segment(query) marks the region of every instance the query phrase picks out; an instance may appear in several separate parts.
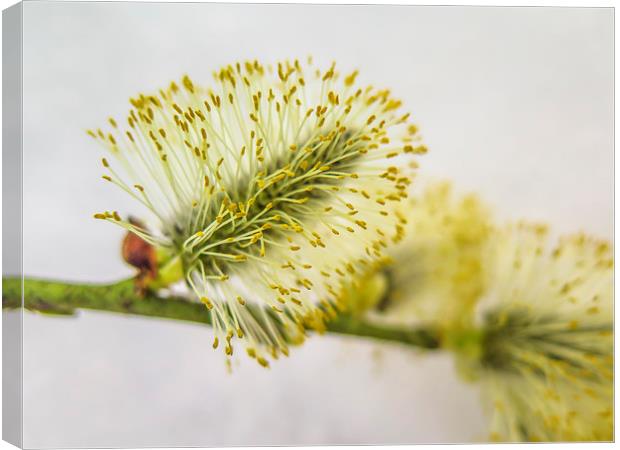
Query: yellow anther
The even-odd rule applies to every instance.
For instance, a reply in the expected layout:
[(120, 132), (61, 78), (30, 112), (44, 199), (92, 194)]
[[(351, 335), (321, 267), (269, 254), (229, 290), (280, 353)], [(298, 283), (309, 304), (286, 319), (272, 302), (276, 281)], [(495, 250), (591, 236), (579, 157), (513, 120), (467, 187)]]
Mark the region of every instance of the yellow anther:
[(201, 302), (210, 310), (213, 308), (213, 304), (212, 303), (207, 297), (204, 296), (200, 298)]
[(257, 357), (257, 362), (262, 366), (266, 368), (270, 367), (269, 366), (269, 362), (265, 359), (262, 357)]

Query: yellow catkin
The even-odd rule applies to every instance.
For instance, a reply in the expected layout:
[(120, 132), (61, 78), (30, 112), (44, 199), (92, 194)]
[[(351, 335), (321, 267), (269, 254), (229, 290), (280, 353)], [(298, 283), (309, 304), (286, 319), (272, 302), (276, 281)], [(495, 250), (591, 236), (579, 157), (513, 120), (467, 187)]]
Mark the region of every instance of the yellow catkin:
[[(210, 311), (216, 333), (231, 337), (223, 352), (232, 357), (234, 338), (253, 349), (259, 364), (287, 350), (286, 341), (303, 341), (304, 328), (324, 329), (323, 321), (333, 316), (340, 299), (338, 291), (344, 286), (348, 275), (361, 273), (382, 255), (388, 240), (404, 234), (394, 214), (383, 214), (390, 206), (404, 202), (417, 165), (415, 158), (421, 145), (410, 133), (409, 114), (401, 110), (403, 104), (386, 89), (356, 86), (357, 70), (341, 79), (334, 62), (324, 69), (309, 67), (298, 61), (280, 61), (270, 67), (254, 60), (230, 64), (215, 71), (212, 83), (202, 86), (187, 75), (154, 93), (141, 93), (130, 99), (131, 109), (126, 118), (127, 130), (113, 119), (109, 119), (110, 130), (97, 129), (86, 132), (108, 150), (110, 157), (102, 160), (105, 179), (129, 192), (153, 213), (155, 230), (140, 229), (140, 236), (157, 247), (158, 253), (178, 263), (182, 277)], [(245, 305), (244, 297), (261, 307), (280, 305), (277, 316), (258, 320)], [(98, 217), (139, 232), (117, 214), (100, 213)], [(277, 302), (268, 286), (274, 282), (282, 287), (284, 303)], [(324, 274), (341, 274), (331, 285)], [(387, 159), (407, 158), (397, 167)], [(412, 145), (409, 154), (402, 148)], [(299, 322), (299, 317), (313, 318)]]

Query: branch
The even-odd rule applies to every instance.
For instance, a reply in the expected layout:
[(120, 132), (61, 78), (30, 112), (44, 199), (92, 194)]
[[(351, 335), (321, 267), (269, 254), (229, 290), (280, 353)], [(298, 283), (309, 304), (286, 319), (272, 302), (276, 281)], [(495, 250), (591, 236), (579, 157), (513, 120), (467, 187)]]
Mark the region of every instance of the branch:
[[(23, 284), (23, 305), (25, 309), (48, 314), (73, 315), (77, 309), (86, 309), (141, 316), (169, 319), (210, 325), (210, 315), (201, 303), (193, 302), (182, 297), (162, 297), (152, 293), (140, 296), (136, 292), (133, 278), (110, 284), (81, 284), (25, 278)], [(327, 332), (389, 341), (427, 349), (435, 349), (439, 347), (439, 338), (436, 330), (423, 328), (419, 329), (407, 329), (373, 324), (350, 315), (345, 314), (327, 324)], [(3, 309), (16, 309), (22, 307), (22, 278), (8, 277), (3, 279), (2, 292)], [(247, 306), (256, 310), (258, 306)]]

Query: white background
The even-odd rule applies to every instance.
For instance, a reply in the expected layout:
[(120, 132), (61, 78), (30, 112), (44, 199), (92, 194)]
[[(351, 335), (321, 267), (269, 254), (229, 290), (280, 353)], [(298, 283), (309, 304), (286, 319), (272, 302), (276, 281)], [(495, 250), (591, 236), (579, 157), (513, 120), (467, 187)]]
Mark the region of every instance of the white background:
[[(213, 68), (236, 59), (294, 57), (312, 53), (319, 61), (337, 60), (341, 68), (360, 68), (364, 81), (391, 87), (413, 111), (432, 153), (421, 162), (425, 174), (454, 180), (459, 188), (476, 190), (495, 206), (500, 219), (528, 217), (547, 221), (562, 232), (584, 229), (608, 238), (612, 234), (613, 114), (613, 18), (611, 10), (542, 9), (274, 6), (27, 3), (24, 12), (24, 268), (26, 275), (105, 282), (131, 273), (119, 262), (118, 243), (122, 234), (110, 225), (90, 220), (93, 210), (136, 211), (122, 193), (99, 181), (98, 151), (81, 130), (102, 124), (109, 114), (120, 115), (126, 108), (126, 98), (138, 91), (152, 89), (187, 72), (196, 80), (207, 79)], [(377, 358), (377, 345), (319, 337), (267, 373), (244, 361), (234, 375), (227, 377), (220, 356), (209, 351), (210, 331), (203, 328), (90, 313), (75, 319), (25, 317), (24, 378), (25, 446), (61, 446), (382, 443), (468, 441), (484, 437), (485, 425), (475, 389), (456, 380), (448, 357), (419, 357), (401, 348), (383, 346)]]

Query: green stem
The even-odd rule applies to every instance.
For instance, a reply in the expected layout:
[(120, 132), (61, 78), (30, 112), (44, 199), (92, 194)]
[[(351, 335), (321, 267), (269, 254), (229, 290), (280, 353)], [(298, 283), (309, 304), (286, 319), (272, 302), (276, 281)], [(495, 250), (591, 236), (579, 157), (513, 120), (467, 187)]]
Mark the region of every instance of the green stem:
[[(81, 284), (25, 278), (23, 284), (23, 306), (27, 310), (50, 314), (72, 315), (78, 309), (86, 309), (140, 316), (163, 318), (210, 325), (210, 315), (201, 303), (193, 302), (181, 297), (162, 297), (152, 293), (141, 296), (135, 291), (133, 278), (110, 284)], [(400, 343), (420, 348), (433, 349), (440, 347), (437, 331), (432, 329), (406, 329), (374, 324), (350, 315), (342, 315), (337, 319), (327, 324), (327, 332), (369, 338)], [(3, 309), (16, 309), (22, 306), (22, 278), (3, 277), (2, 293)]]

